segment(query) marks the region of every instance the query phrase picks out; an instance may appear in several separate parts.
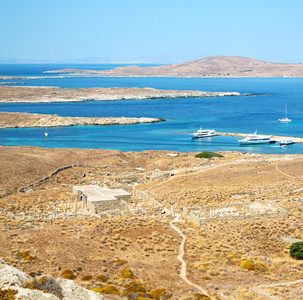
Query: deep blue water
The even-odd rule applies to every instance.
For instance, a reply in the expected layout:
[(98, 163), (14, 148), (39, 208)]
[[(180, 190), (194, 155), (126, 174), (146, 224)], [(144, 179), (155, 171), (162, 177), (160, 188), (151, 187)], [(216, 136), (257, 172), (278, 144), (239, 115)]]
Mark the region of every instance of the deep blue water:
[[(121, 126), (83, 126), (60, 128), (48, 128), (49, 135), (46, 139), (43, 134), (44, 129), (0, 129), (0, 145), (29, 145), (47, 147), (76, 148), (93, 148), (116, 149), (124, 151), (138, 151), (156, 149), (189, 152), (231, 150), (259, 153), (303, 153), (303, 144), (296, 144), (285, 147), (270, 145), (240, 146), (236, 137), (219, 136), (214, 138), (193, 141), (190, 137), (189, 132), (195, 131), (200, 127), (214, 129), (219, 132), (232, 132), (251, 133), (257, 130), (261, 134), (303, 137), (303, 78), (171, 78), (87, 78), (83, 77), (61, 78), (49, 78), (55, 74), (47, 75), (42, 71), (66, 68), (97, 69), (109, 69), (116, 65), (39, 65), (0, 65), (0, 75), (31, 76), (43, 76), (43, 79), (21, 81), (28, 85), (53, 86), (72, 88), (103, 87), (148, 87), (166, 89), (215, 91), (236, 91), (242, 93), (257, 94), (253, 96), (173, 99), (112, 101), (94, 101), (78, 103), (20, 104), (10, 104), (0, 103), (0, 111), (23, 112), (55, 114), (66, 116), (119, 117), (160, 117), (167, 120), (161, 123)], [(288, 106), (288, 115), (293, 121), (288, 124), (278, 123), (278, 118), (284, 117), (285, 102)]]

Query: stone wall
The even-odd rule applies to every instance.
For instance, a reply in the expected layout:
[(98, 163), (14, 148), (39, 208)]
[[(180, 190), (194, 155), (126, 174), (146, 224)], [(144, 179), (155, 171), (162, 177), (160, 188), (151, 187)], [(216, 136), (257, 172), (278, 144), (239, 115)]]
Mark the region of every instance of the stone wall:
[(250, 220), (273, 219), (280, 219), (288, 217), (288, 212), (279, 206), (273, 201), (265, 201), (261, 202), (241, 203), (234, 203), (214, 206), (212, 207), (192, 207), (183, 209), (183, 214), (190, 220), (201, 226), (216, 221), (220, 221), (224, 222), (231, 221), (246, 221)]

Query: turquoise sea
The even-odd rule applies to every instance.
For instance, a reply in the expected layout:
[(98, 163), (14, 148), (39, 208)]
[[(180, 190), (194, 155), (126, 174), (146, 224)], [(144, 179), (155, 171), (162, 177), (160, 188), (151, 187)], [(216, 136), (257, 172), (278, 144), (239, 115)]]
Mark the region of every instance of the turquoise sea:
[[(76, 103), (22, 104), (12, 104), (0, 103), (0, 111), (57, 114), (63, 116), (120, 117), (155, 117), (164, 118), (166, 122), (151, 124), (107, 126), (81, 126), (58, 128), (48, 128), (49, 136), (45, 137), (43, 128), (13, 129), (0, 129), (0, 145), (25, 145), (55, 148), (90, 148), (115, 149), (124, 151), (165, 150), (188, 152), (232, 150), (245, 152), (282, 154), (291, 153), (303, 153), (303, 144), (296, 144), (281, 148), (278, 144), (264, 145), (240, 146), (237, 137), (218, 136), (213, 138), (192, 140), (189, 133), (197, 130), (201, 126), (206, 129), (214, 129), (219, 132), (244, 133), (253, 133), (256, 129), (259, 134), (282, 136), (303, 137), (303, 78), (90, 78), (82, 77), (60, 78), (52, 78), (57, 74), (44, 74), (43, 71), (67, 68), (90, 69), (102, 70), (116, 67), (121, 65), (99, 65), (17, 64), (1, 64), (0, 69), (0, 75), (44, 77), (39, 79), (7, 81), (28, 85), (43, 86), (54, 86), (62, 88), (119, 87), (148, 87), (162, 89), (240, 92), (242, 94), (253, 94), (249, 96), (206, 98), (167, 99), (149, 100), (95, 101)], [(292, 119), (292, 123), (284, 124), (278, 122), (278, 118), (284, 117), (286, 102), (288, 107), (288, 117)]]

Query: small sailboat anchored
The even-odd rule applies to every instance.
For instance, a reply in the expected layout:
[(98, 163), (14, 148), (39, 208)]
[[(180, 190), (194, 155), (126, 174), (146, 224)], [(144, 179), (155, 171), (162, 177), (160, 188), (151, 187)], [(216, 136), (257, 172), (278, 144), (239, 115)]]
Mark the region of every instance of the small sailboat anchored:
[(46, 126), (44, 134), (46, 138), (48, 135), (47, 128)]
[(287, 116), (287, 104), (285, 104), (285, 118), (279, 118), (279, 122), (285, 122), (283, 123), (291, 122), (291, 118), (290, 120)]

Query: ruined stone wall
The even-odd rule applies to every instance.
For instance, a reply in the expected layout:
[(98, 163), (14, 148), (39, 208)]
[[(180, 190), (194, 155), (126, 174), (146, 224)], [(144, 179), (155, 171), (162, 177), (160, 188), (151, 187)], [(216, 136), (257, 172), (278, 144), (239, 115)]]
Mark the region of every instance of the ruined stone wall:
[(217, 221), (227, 222), (228, 221), (246, 221), (251, 220), (274, 219), (280, 219), (288, 217), (288, 212), (282, 208), (277, 205), (274, 201), (262, 201), (264, 202), (240, 203), (234, 203), (214, 206), (212, 207), (195, 207), (185, 208), (183, 211), (184, 215), (190, 220), (201, 226)]
[(123, 201), (119, 199), (115, 199), (117, 200), (112, 200), (96, 201), (92, 202), (92, 204), (96, 209), (95, 213), (100, 213), (103, 211), (113, 210), (120, 209), (125, 209), (127, 206), (126, 202)]

